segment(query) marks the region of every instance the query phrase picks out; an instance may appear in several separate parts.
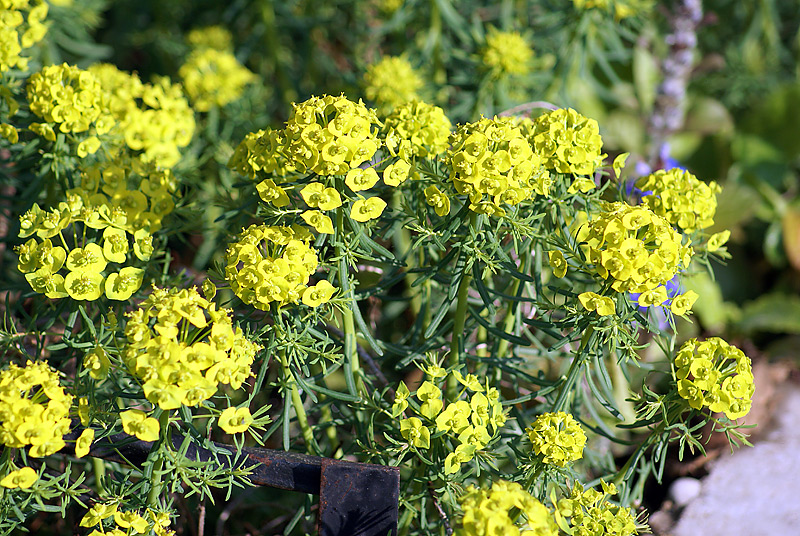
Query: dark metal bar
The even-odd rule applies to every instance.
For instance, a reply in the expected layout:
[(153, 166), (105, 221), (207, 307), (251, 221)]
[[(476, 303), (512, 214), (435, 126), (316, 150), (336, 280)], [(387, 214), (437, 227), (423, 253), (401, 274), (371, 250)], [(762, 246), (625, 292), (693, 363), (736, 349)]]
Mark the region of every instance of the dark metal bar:
[[(241, 456), (237, 457), (235, 447), (214, 442), (212, 448), (199, 448), (192, 443), (186, 449), (186, 458), (195, 461), (212, 461), (228, 468), (247, 466), (251, 468), (250, 480), (255, 484), (311, 494), (320, 495), (318, 529), (320, 536), (395, 536), (397, 532), (400, 475), (399, 468), (372, 464), (359, 463), (255, 447), (243, 447)], [(117, 462), (141, 465), (147, 458), (154, 443), (136, 440), (125, 434), (117, 434), (94, 443), (88, 455)], [(77, 438), (81, 430), (75, 429), (66, 438), (68, 446), (65, 451), (74, 447), (68, 440)], [(185, 438), (173, 435), (174, 448), (179, 450)]]

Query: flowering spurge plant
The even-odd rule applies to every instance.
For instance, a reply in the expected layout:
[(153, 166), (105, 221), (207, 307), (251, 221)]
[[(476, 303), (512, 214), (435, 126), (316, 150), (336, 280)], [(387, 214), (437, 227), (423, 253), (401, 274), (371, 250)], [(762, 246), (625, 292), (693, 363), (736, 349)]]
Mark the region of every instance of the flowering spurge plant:
[[(690, 316), (693, 296), (687, 292), (671, 301), (670, 323), (660, 328), (638, 305), (664, 304), (663, 287), (713, 258), (715, 248), (703, 233), (713, 216), (715, 188), (679, 178), (648, 190), (663, 202), (622, 203), (616, 183), (625, 159), (607, 160), (598, 123), (572, 109), (552, 109), (531, 118), (482, 116), (454, 126), (443, 109), (408, 96), (378, 112), (343, 95), (312, 97), (294, 105), (282, 125), (232, 115), (247, 108), (218, 77), (196, 77), (202, 69), (234, 65), (208, 50), (232, 54), (233, 37), (221, 31), (196, 32), (184, 40), (193, 49), (176, 53), (175, 64), (192, 57), (183, 72), (187, 90), (163, 77), (149, 84), (110, 65), (32, 69), (61, 83), (22, 79), (9, 93), (21, 112), (17, 118), (2, 101), (3, 149), (13, 155), (8, 172), (17, 191), (25, 194), (17, 261), (8, 274), (16, 293), (9, 293), (6, 372), (30, 361), (57, 369), (66, 401), (58, 412), (49, 385), (33, 384), (10, 405), (49, 405), (39, 412), (64, 443), (58, 450), (37, 445), (39, 431), (25, 432), (31, 442), (6, 444), (0, 462), (2, 532), (60, 500), (91, 535), (186, 532), (193, 511), (208, 507), (222, 520), (222, 496), (212, 489), (246, 485), (247, 468), (186, 459), (191, 445), (263, 443), (276, 448), (401, 467), (401, 530), (405, 534), (426, 534), (451, 528), (464, 534), (632, 534), (645, 528), (637, 507), (647, 474), (661, 475), (668, 444), (699, 446), (699, 426), (708, 423), (739, 441), (738, 423), (753, 393), (748, 359), (720, 342), (681, 351), (675, 316)], [(495, 52), (469, 56), (498, 88), (526, 67), (497, 48), (519, 40), (492, 30), (485, 41)], [(151, 450), (143, 467), (83, 460), (112, 437), (145, 442)], [(312, 513), (300, 504), (283, 532), (310, 531)], [(627, 461), (617, 466), (607, 444), (616, 442)], [(640, 352), (642, 341), (654, 340), (661, 352)]]

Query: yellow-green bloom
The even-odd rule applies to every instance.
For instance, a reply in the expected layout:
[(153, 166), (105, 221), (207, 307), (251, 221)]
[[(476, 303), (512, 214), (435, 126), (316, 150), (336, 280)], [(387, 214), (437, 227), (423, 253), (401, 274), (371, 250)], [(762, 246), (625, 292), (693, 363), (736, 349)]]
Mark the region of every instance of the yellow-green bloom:
[(279, 208), (288, 205), (290, 202), (289, 198), (284, 189), (276, 185), (274, 181), (270, 179), (265, 179), (257, 185), (257, 191), (262, 200)]
[(314, 228), (318, 233), (325, 234), (334, 234), (334, 228), (331, 218), (320, 211), (316, 210), (307, 210), (300, 215), (306, 223)]
[(548, 254), (550, 265), (553, 271), (553, 275), (558, 278), (561, 278), (565, 276), (568, 268), (568, 264), (563, 255), (559, 250), (555, 250), (553, 251), (549, 251)]
[(100, 503), (96, 503), (89, 509), (80, 522), (80, 527), (92, 527), (102, 522), (103, 520), (113, 516), (117, 510), (119, 505), (117, 502), (108, 504)]
[(697, 293), (691, 290), (690, 290), (681, 295), (674, 297), (669, 310), (674, 314), (680, 316), (684, 315), (688, 312), (699, 297)]
[(178, 74), (182, 78), (185, 89), (196, 110), (203, 112), (208, 111), (214, 106), (221, 107), (237, 99), (242, 95), (245, 86), (257, 77), (239, 62), (230, 51), (211, 48), (198, 48), (191, 52), (185, 63), (180, 68)]
[(414, 447), (426, 449), (430, 447), (430, 432), (427, 427), (424, 426), (419, 418), (411, 417), (410, 418), (402, 420), (400, 424), (401, 435), (405, 439)]
[(539, 501), (523, 489), (519, 483), (498, 480), (493, 482), (490, 489), (477, 488), (471, 484), (458, 500), (463, 514), (461, 521), (462, 527), (456, 531), (457, 536), (487, 536), (491, 535), (514, 536), (557, 536), (558, 528), (553, 514)]
[(587, 311), (595, 311), (600, 316), (606, 316), (615, 314), (616, 310), (614, 301), (609, 296), (602, 296), (593, 292), (585, 292), (578, 295), (578, 297), (580, 302)]
[(541, 115), (532, 122), (525, 121), (521, 123), (536, 154), (540, 156), (545, 167), (564, 174), (592, 176), (597, 168), (603, 165), (602, 142), (597, 121), (586, 117), (571, 109), (559, 109)]
[(450, 212), (451, 206), (449, 197), (435, 186), (431, 185), (424, 190), (425, 197), (427, 204), (433, 207), (437, 215), (442, 216), (447, 216)]
[(218, 424), (226, 433), (233, 434), (245, 432), (253, 422), (253, 418), (248, 407), (234, 408), (236, 407), (227, 407), (220, 415), (218, 419)]
[(541, 414), (526, 432), (531, 442), (534, 454), (542, 456), (543, 463), (551, 464), (563, 467), (569, 463), (582, 458), (586, 437), (580, 425), (571, 415), (563, 412)]
[(688, 402), (688, 406), (698, 411), (707, 406), (712, 412), (724, 412), (729, 419), (737, 419), (746, 415), (749, 411), (754, 390), (754, 383), (750, 360), (742, 351), (717, 337), (713, 337), (701, 342), (693, 338), (685, 342), (675, 356), (673, 368), (673, 377), (676, 382), (678, 394)]
[(508, 75), (521, 75), (526, 74), (530, 71), (533, 54), (532, 48), (520, 33), (501, 31), (495, 28), (491, 28), (486, 36), (486, 44), (482, 52), (481, 58), (484, 68), (497, 78), (501, 78)]
[(361, 198), (355, 201), (351, 209), (350, 215), (353, 220), (363, 223), (379, 217), (383, 212), (387, 203), (378, 197), (371, 197), (366, 199)]
[(326, 187), (320, 183), (310, 183), (299, 192), (309, 207), (318, 208), (323, 211), (327, 211), (332, 210), (342, 205), (341, 197), (338, 191), (334, 188)]
[(120, 413), (123, 429), (126, 434), (134, 436), (143, 441), (152, 442), (157, 441), (159, 437), (160, 431), (159, 421), (152, 417), (148, 417), (145, 412), (138, 410), (128, 410)]
[(89, 375), (94, 379), (99, 381), (107, 377), (110, 366), (110, 361), (106, 352), (101, 346), (97, 346), (84, 356), (83, 363), (84, 368), (89, 371)]
[(520, 129), (511, 118), (484, 119), (460, 126), (450, 138), (451, 145), (447, 152), (446, 162), (450, 168), (450, 180), (458, 193), (469, 197), (470, 210), (481, 213), (494, 214), (503, 213), (502, 205), (516, 205), (536, 194), (547, 195), (549, 186), (549, 175), (541, 165), (541, 160), (534, 152)]
[(401, 57), (385, 56), (368, 68), (363, 80), (366, 98), (372, 101), (384, 112), (388, 112), (400, 105), (419, 99), (419, 92), (424, 83), (420, 76), (406, 59)]
[(123, 301), (127, 300), (140, 288), (143, 281), (144, 273), (143, 269), (131, 267), (124, 267), (119, 272), (110, 274), (105, 281), (104, 288), (106, 295), (109, 299)]
[(302, 300), (305, 305), (312, 307), (317, 307), (323, 303), (327, 303), (336, 291), (337, 289), (331, 283), (326, 280), (321, 280), (316, 285), (308, 287), (303, 293)]
[[(411, 101), (396, 107), (386, 118), (383, 131), (387, 148), (392, 155), (398, 156), (403, 160), (409, 161), (416, 157), (427, 157), (441, 154), (445, 152), (448, 146), (448, 140), (452, 127), (452, 123), (446, 116), (442, 108), (419, 101)], [(386, 180), (386, 173), (383, 178), (388, 185), (398, 185)]]
[(642, 197), (642, 202), (656, 214), (663, 217), (684, 232), (689, 233), (706, 228), (712, 225), (717, 206), (716, 195), (722, 190), (714, 181), (707, 184), (699, 180), (690, 172), (677, 168), (667, 170), (659, 170), (637, 181), (636, 187), (647, 193)]
[(14, 489), (14, 488), (27, 489), (31, 487), (38, 479), (38, 475), (36, 471), (29, 467), (23, 467), (23, 468), (13, 471), (8, 474), (0, 480), (0, 486), (7, 488)]
[(713, 234), (709, 239), (706, 246), (706, 250), (710, 253), (717, 251), (721, 247), (726, 244), (729, 239), (731, 234), (729, 230), (726, 230), (721, 232)]
[(75, 450), (75, 455), (77, 458), (81, 458), (88, 454), (95, 436), (94, 430), (90, 428), (86, 428), (81, 434), (76, 441)]

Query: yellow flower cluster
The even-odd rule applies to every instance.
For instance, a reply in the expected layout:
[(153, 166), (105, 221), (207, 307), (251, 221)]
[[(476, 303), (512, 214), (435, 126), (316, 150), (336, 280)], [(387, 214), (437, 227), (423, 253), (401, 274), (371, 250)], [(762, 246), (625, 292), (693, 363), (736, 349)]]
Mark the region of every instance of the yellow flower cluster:
[(115, 528), (108, 530), (93, 530), (88, 536), (100, 536), (104, 535), (123, 536), (152, 533), (158, 536), (174, 536), (174, 531), (168, 528), (170, 523), (168, 514), (147, 509), (144, 515), (135, 510), (129, 510), (125, 511), (119, 510), (119, 502), (113, 502), (105, 503), (97, 502), (89, 509), (80, 522), (80, 527), (94, 527), (100, 524), (105, 520), (113, 517)]
[[(542, 159), (544, 166), (559, 173), (591, 176), (602, 163), (605, 156), (602, 152), (602, 140), (599, 133), (599, 124), (593, 119), (587, 118), (572, 109), (559, 109), (541, 115), (532, 122), (524, 121), (519, 123), (524, 127), (529, 140), (535, 151)], [(595, 185), (584, 180), (576, 183), (575, 188), (586, 191)]]
[(321, 175), (342, 175), (368, 161), (373, 157), (381, 143), (377, 136), (377, 127), (381, 125), (374, 111), (369, 109), (360, 101), (356, 103), (343, 96), (335, 97), (327, 95), (322, 97), (313, 97), (299, 104), (293, 104), (293, 110), (284, 130), (284, 145), (281, 150), (294, 170), (300, 173), (312, 172)]
[(194, 49), (207, 48), (223, 51), (233, 50), (233, 39), (229, 30), (223, 26), (217, 25), (210, 26), (192, 29), (186, 36), (187, 43)]
[(282, 130), (276, 130), (268, 127), (253, 133), (248, 133), (236, 148), (228, 164), (229, 168), (253, 179), (261, 172), (272, 176), (285, 174), (287, 170), (287, 160), (281, 151), (285, 143), (285, 138)]
[(383, 130), (386, 146), (392, 155), (399, 156), (404, 160), (410, 161), (415, 157), (432, 157), (443, 153), (448, 148), (448, 139), (451, 133), (452, 124), (440, 107), (432, 105), (419, 101), (411, 101), (396, 107), (385, 120)]
[[(471, 485), (458, 500), (464, 515), (461, 521), (462, 527), (455, 531), (456, 536), (557, 536), (558, 530), (553, 514), (539, 501), (530, 494), (518, 483), (499, 480), (492, 483), (491, 489), (477, 488)], [(517, 513), (523, 513), (524, 519), (517, 518)]]
[(20, 448), (30, 446), (29, 455), (38, 458), (48, 456), (58, 451), (65, 446), (63, 435), (69, 432), (71, 422), (68, 416), (73, 397), (65, 392), (59, 381), (58, 374), (45, 363), (28, 361), (25, 368), (12, 364), (6, 369), (0, 372), (0, 444), (13, 448)]
[(10, 489), (29, 489), (38, 479), (38, 475), (36, 471), (29, 467), (24, 467), (17, 470), (11, 471), (0, 480), (0, 486)]
[(754, 386), (750, 359), (739, 349), (715, 336), (702, 342), (692, 339), (683, 344), (675, 357), (673, 374), (681, 397), (687, 400), (691, 408), (698, 410), (705, 406), (714, 412), (723, 412), (730, 419), (737, 419), (746, 415), (750, 409)]
[(515, 126), (511, 118), (484, 118), (476, 122), (460, 125), (450, 139), (451, 146), (447, 152), (446, 161), (451, 170), (450, 177), (458, 193), (469, 195), (470, 209), (478, 213), (503, 214), (503, 204), (515, 205), (535, 194), (547, 195), (550, 177), (541, 165), (541, 160), (535, 153), (519, 128)]
[(219, 384), (226, 384), (237, 390), (252, 373), (251, 368), (255, 355), (262, 347), (246, 339), (240, 327), (233, 328), (230, 309), (217, 310), (216, 305), (201, 297), (196, 289), (155, 289), (137, 310), (129, 313), (125, 333), (127, 341), (124, 351), (125, 364), (143, 383), (144, 394), (149, 401), (164, 410), (178, 409), (181, 405), (197, 406), (215, 394)]
[(496, 78), (500, 78), (510, 75), (524, 75), (530, 71), (530, 64), (533, 57), (533, 50), (524, 37), (518, 32), (501, 31), (493, 27), (486, 36), (486, 44), (482, 52), (481, 57), (484, 68)]
[(47, 27), (44, 21), (48, 12), (48, 4), (41, 0), (32, 2), (28, 0), (3, 0), (0, 4), (0, 74), (16, 67), (21, 70), (26, 70), (28, 66), (28, 58), (22, 56), (23, 50), (31, 47), (43, 39), (47, 32)]
[(213, 107), (221, 107), (239, 98), (242, 94), (246, 85), (255, 80), (256, 76), (239, 62), (231, 52), (212, 48), (200, 48), (191, 52), (185, 63), (179, 68), (179, 75), (183, 81), (186, 92), (197, 111), (204, 112), (208, 111)]
[(613, 3), (609, 0), (573, 0), (573, 4), (577, 9), (584, 10), (595, 8), (611, 12), (613, 7), (614, 15), (617, 20), (620, 20), (649, 12), (653, 6), (653, 0), (614, 0)]
[(368, 67), (363, 80), (366, 98), (375, 103), (382, 113), (386, 113), (403, 104), (420, 98), (419, 91), (425, 84), (420, 76), (408, 61), (402, 57), (384, 56), (376, 63)]
[[(123, 203), (90, 205), (90, 194), (84, 191), (82, 196), (73, 190), (57, 208), (45, 211), (35, 205), (21, 217), (20, 238), (32, 237), (16, 249), (19, 269), (25, 276), (33, 290), (50, 298), (70, 297), (76, 300), (96, 300), (105, 293), (107, 299), (126, 300), (140, 288), (145, 270), (132, 266), (134, 258), (144, 262), (148, 261), (153, 253), (152, 236), (147, 230), (133, 227), (126, 222), (130, 219)], [(68, 251), (66, 237), (82, 236), (81, 246), (76, 244)], [(72, 224), (74, 233), (64, 232)]]
[(637, 181), (636, 187), (645, 193), (641, 201), (655, 213), (663, 217), (686, 233), (690, 233), (712, 226), (717, 206), (716, 195), (722, 188), (713, 181), (707, 184), (699, 180), (690, 172), (677, 168), (668, 170), (660, 170)]
[(176, 165), (180, 158), (180, 149), (188, 145), (194, 135), (195, 125), (194, 113), (179, 84), (174, 84), (165, 77), (159, 77), (154, 83), (143, 85), (141, 94), (137, 100), (137, 106), (130, 109), (120, 124), (126, 144), (132, 151), (141, 151), (140, 157), (143, 162), (152, 163), (161, 167), (170, 168)]
[(315, 307), (330, 300), (336, 289), (324, 279), (313, 286), (308, 286), (309, 279), (319, 266), (317, 252), (308, 244), (312, 234), (300, 226), (286, 227), (251, 225), (241, 233), (239, 239), (227, 248), (225, 276), (235, 294), (244, 302), (262, 310), (267, 310), (272, 302), (282, 305), (303, 301), (308, 306)]
[(618, 494), (614, 483), (608, 484), (601, 480), (602, 493), (591, 488), (585, 490), (580, 483), (575, 483), (569, 498), (563, 498), (557, 502), (556, 517), (561, 519), (560, 526), (566, 523), (565, 518), (569, 518), (570, 534), (577, 536), (631, 536), (639, 533), (636, 521), (630, 509), (615, 505), (608, 501), (607, 497)]
[(644, 207), (633, 207), (624, 203), (603, 203), (603, 212), (583, 225), (578, 232), (578, 241), (585, 244), (589, 261), (594, 264), (594, 270), (604, 279), (613, 278), (612, 288), (618, 292), (643, 292), (646, 304), (659, 305), (667, 300), (665, 285), (681, 268), (687, 268), (694, 252), (691, 247), (682, 244), (682, 235), (670, 226), (669, 222)]
[(564, 412), (546, 413), (539, 416), (526, 431), (532, 445), (533, 451), (537, 456), (542, 456), (544, 463), (564, 467), (569, 463), (582, 458), (586, 440), (586, 436), (580, 425), (571, 415)]
[[(409, 417), (400, 421), (401, 436), (412, 446), (425, 449), (430, 448), (430, 425), (434, 426), (436, 432), (443, 432), (456, 438), (458, 445), (445, 459), (445, 473), (452, 474), (460, 470), (461, 464), (472, 460), (477, 452), (485, 447), (506, 421), (497, 389), (482, 386), (474, 375), (468, 374), (465, 378), (459, 371), (452, 372), (457, 380), (473, 393), (469, 400), (459, 400), (444, 407), (441, 389), (430, 381), (425, 381), (414, 394), (421, 404), (415, 411), (419, 417)], [(412, 395), (402, 381), (397, 391), (392, 411), (393, 416), (397, 417), (409, 408), (408, 398)]]
[(141, 97), (144, 89), (144, 85), (136, 74), (129, 73), (121, 70), (112, 64), (106, 63), (98, 63), (89, 66), (87, 70), (99, 83), (106, 95), (104, 103), (107, 111), (117, 121), (124, 121), (129, 112), (137, 106), (136, 99)]
[(107, 95), (96, 78), (90, 72), (64, 63), (65, 64), (47, 66), (30, 77), (27, 87), (27, 96), (31, 110), (34, 114), (48, 122), (57, 124), (61, 132), (83, 133), (93, 126), (98, 134), (104, 134), (114, 126), (114, 119), (105, 113)]

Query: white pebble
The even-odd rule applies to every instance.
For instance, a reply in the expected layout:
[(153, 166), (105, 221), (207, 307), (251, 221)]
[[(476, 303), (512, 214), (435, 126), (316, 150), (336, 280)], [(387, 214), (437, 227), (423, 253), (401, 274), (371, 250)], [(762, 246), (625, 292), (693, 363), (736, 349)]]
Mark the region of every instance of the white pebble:
[(676, 505), (682, 507), (687, 505), (694, 499), (700, 495), (702, 484), (700, 480), (689, 477), (681, 477), (674, 481), (670, 487), (669, 492), (669, 496)]

